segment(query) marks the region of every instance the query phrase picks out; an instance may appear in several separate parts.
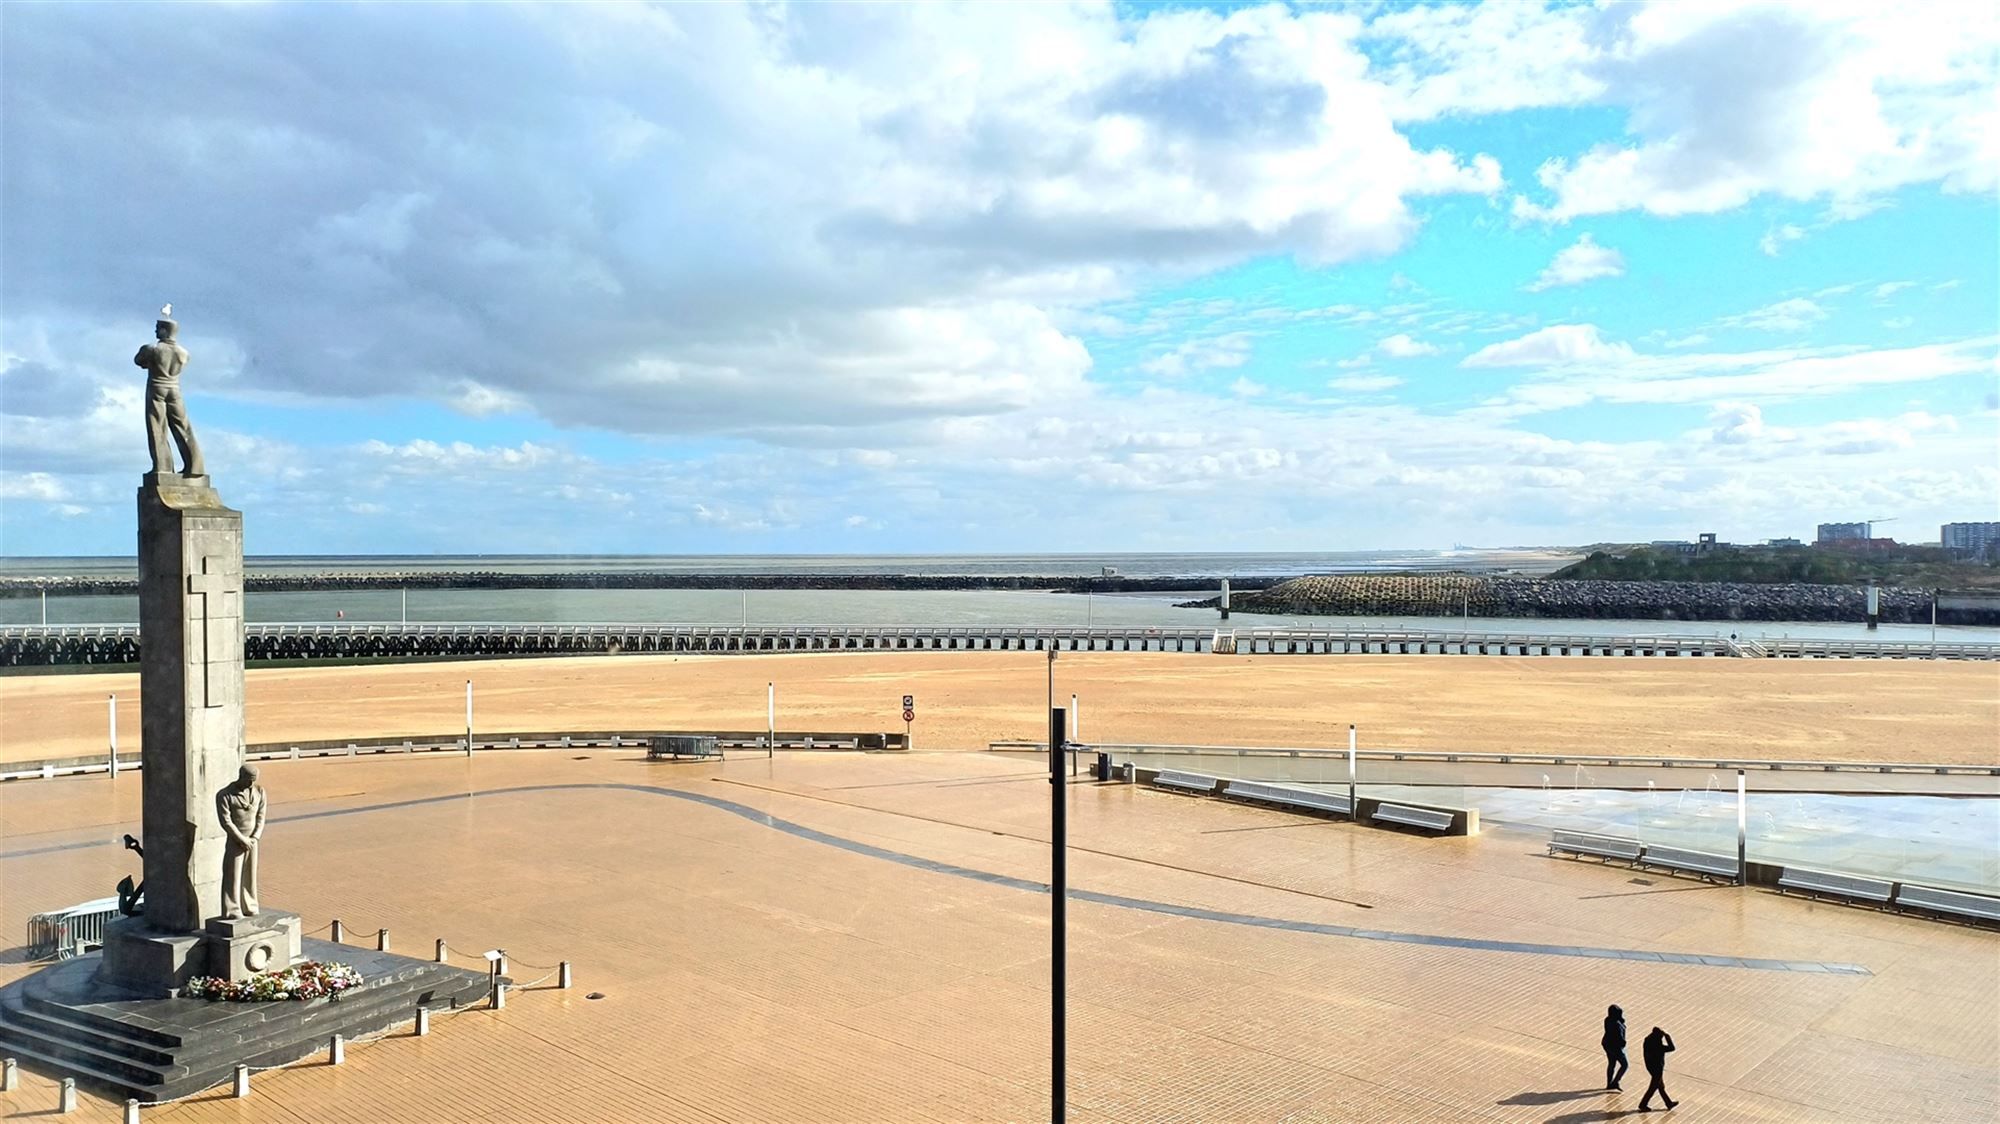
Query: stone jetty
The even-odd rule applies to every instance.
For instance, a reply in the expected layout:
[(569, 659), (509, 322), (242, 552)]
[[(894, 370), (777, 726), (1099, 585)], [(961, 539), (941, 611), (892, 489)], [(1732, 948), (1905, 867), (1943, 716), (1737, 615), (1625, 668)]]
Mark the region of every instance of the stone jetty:
[[(1347, 616), (1442, 616), (1466, 614), (1474, 617), (1663, 620), (1855, 621), (1865, 619), (1864, 587), (1791, 583), (1760, 584), (1666, 581), (1558, 580), (1462, 575), (1374, 575), (1304, 576), (1233, 597), (1232, 610), (1239, 613)], [(1899, 623), (1922, 623), (1930, 620), (1931, 594), (1926, 590), (1884, 587), (1880, 594), (1882, 620)], [(1213, 607), (1215, 598), (1185, 603), (1186, 607)]]

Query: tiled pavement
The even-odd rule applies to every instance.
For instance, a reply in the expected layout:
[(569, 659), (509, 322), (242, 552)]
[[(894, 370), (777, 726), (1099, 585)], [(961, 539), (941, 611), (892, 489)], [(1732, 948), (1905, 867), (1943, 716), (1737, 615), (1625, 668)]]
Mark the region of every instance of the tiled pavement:
[[(154, 1120), (1025, 1120), (1047, 1117), (1047, 897), (1012, 885), (926, 869), (833, 844), (832, 839), (1038, 885), (1047, 879), (1048, 782), (1015, 757), (801, 755), (668, 765), (609, 754), (525, 753), (464, 758), (273, 763), (266, 773), (277, 817), (419, 803), (275, 823), (265, 845), (265, 898), (319, 926), (338, 915), (354, 934), (388, 925), (395, 948), (423, 955), (438, 935), (464, 951), (503, 945), (521, 965), (575, 961), (578, 989), (522, 992), (503, 1010), (442, 1019), (428, 1039), (394, 1037), (354, 1048), (345, 1067), (310, 1064), (259, 1076), (247, 1101), (219, 1093), (146, 1113)], [(1116, 786), (1071, 788), (1071, 887), (1153, 903), (1320, 925), (1454, 938), (1861, 965), (1857, 975), (1543, 955), (1232, 924), (1084, 900), (1070, 904), (1069, 1098), (1077, 1120), (1486, 1120), (1585, 1124), (1635, 1110), (1643, 1075), (1604, 1095), (1597, 1029), (1605, 1003), (1623, 1003), (1636, 1041), (1656, 1022), (1676, 1035), (1669, 1080), (1684, 1120), (1986, 1121), (2000, 1113), (2000, 935), (1977, 930), (1541, 857), (1530, 835), (1430, 840)], [(0, 785), (0, 924), (19, 934), (31, 912), (100, 895), (134, 864), (112, 841), (137, 818), (137, 776)], [(822, 836), (803, 836), (703, 803), (608, 787), (511, 787), (657, 785), (749, 807)], [(23, 1117), (54, 1107), (52, 1083), (31, 1073), (0, 1108)], [(17, 950), (0, 955), (0, 980), (28, 972)], [(117, 1119), (114, 1107), (86, 1098), (81, 1119)]]

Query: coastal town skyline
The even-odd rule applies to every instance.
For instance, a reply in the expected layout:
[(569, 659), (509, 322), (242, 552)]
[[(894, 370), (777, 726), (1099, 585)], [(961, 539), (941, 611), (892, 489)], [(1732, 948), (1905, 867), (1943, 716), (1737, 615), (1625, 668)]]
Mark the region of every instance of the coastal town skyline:
[[(128, 359), (166, 301), (182, 320), (188, 405), (237, 502), (272, 514), (249, 530), (251, 554), (768, 554), (1370, 550), (1812, 536), (1813, 524), (1895, 518), (1886, 534), (1930, 542), (1940, 523), (2000, 519), (1996, 168), (1995, 15), (1969, 7), (1518, 6), (1100, 7), (168, 8), (13, 7), (0, 43), (0, 148), (10, 160), (0, 226), (0, 550), (11, 556), (126, 555), (142, 377)], [(156, 42), (175, 42), (177, 81), (158, 83), (144, 60)]]

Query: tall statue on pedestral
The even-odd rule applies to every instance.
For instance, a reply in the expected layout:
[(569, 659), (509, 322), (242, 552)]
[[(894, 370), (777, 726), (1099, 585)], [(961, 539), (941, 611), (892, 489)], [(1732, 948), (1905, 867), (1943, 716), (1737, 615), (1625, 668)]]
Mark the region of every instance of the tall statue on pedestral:
[(236, 780), (217, 795), (218, 814), (226, 836), (221, 889), (222, 918), (235, 919), (257, 915), (257, 852), (265, 821), (267, 802), (264, 790), (258, 785), (259, 773), (255, 766), (245, 763)]
[(156, 342), (140, 347), (134, 359), (135, 365), (147, 370), (146, 417), (153, 472), (157, 477), (174, 475), (169, 438), (178, 446), (185, 476), (205, 476), (201, 453), (188, 418), (180, 390), (179, 378), (188, 361), (188, 353), (176, 340), (177, 324), (171, 317), (172, 305), (164, 306), (155, 327)]

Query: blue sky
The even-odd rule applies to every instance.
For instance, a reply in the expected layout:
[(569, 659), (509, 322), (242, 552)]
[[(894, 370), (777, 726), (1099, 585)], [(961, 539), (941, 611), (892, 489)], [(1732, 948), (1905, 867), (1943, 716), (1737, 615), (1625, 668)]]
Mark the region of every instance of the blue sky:
[[(1894, 516), (1897, 537), (1934, 541), (1940, 521), (2000, 518), (1997, 17), (1967, 4), (1887, 11), (1838, 5), (878, 6), (240, 6), (12, 7), (0, 47), (0, 553), (129, 554), (135, 477), (146, 469), (134, 351), (161, 302), (174, 301), (191, 354), (187, 398), (219, 487), (246, 515), (252, 553), (1311, 550), (1809, 535), (1815, 521)], [(157, 43), (174, 43), (173, 82), (160, 80)]]

